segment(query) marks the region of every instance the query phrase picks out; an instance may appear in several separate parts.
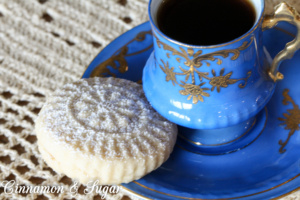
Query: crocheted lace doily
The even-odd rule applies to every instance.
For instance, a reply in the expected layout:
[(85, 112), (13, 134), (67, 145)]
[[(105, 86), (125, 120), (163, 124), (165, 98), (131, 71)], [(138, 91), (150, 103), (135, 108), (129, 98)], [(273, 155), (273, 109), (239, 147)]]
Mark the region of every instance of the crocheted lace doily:
[[(69, 191), (74, 181), (66, 176), (56, 173), (46, 165), (41, 157), (36, 144), (36, 137), (34, 131), (34, 121), (46, 98), (52, 92), (66, 83), (74, 81), (80, 78), (86, 67), (102, 48), (122, 33), (147, 20), (147, 0), (13, 0), (0, 0), (0, 138), (0, 182), (14, 180), (20, 185), (60, 185), (64, 187), (64, 193), (27, 193), (23, 194), (17, 193), (7, 194), (0, 186), (0, 199), (101, 199), (101, 195), (95, 191), (88, 194), (84, 194), (85, 185), (79, 185), (78, 194), (74, 197)], [(106, 199), (132, 199), (122, 191), (117, 194), (108, 194)], [(271, 11), (275, 4), (282, 0), (266, 0), (267, 12)], [(300, 191), (290, 195), (284, 199), (300, 199)], [(296, 0), (285, 0), (293, 5), (300, 10), (300, 2)]]

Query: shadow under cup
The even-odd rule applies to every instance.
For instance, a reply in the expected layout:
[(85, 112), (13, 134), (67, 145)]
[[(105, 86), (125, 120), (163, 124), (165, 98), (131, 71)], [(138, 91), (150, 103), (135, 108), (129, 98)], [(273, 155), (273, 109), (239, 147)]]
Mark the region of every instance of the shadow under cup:
[(197, 146), (207, 146), (211, 147), (223, 145), (230, 146), (231, 142), (239, 140), (250, 133), (250, 129), (254, 129), (259, 119), (264, 119), (264, 114), (257, 115), (265, 106), (270, 99), (274, 91), (275, 83), (267, 77), (266, 72), (270, 64), (267, 60), (266, 52), (263, 47), (262, 38), (262, 26), (264, 6), (264, 0), (251, 0), (256, 12), (256, 18), (255, 23), (251, 29), (243, 35), (229, 42), (217, 45), (205, 46), (189, 45), (172, 39), (160, 31), (157, 25), (157, 12), (163, 0), (150, 0), (149, 7), (150, 22), (152, 27), (154, 44), (154, 51), (149, 58), (144, 69), (143, 76), (143, 87), (147, 98), (155, 110), (167, 119), (179, 125), (181, 138), (185, 138), (185, 141)]

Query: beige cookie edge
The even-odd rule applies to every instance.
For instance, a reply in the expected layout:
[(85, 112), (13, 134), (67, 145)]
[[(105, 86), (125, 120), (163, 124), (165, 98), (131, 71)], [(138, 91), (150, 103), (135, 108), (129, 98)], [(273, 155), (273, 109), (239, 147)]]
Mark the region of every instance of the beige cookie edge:
[[(64, 145), (60, 144), (44, 129), (45, 125), (43, 117), (39, 116), (36, 121), (36, 126), (35, 131), (37, 135), (39, 149), (42, 156), (48, 165), (56, 171), (56, 172), (64, 174), (72, 178), (76, 179), (81, 183), (85, 184), (91, 181), (98, 180), (100, 184), (106, 184), (111, 185), (130, 182), (138, 179), (142, 177), (161, 166), (169, 157), (175, 145), (177, 134), (174, 134), (169, 146), (161, 157), (160, 154), (147, 158), (143, 157), (126, 159), (126, 161), (118, 159), (108, 161), (92, 155), (87, 156), (82, 153), (71, 150)], [(177, 133), (177, 128), (174, 124), (172, 132)]]

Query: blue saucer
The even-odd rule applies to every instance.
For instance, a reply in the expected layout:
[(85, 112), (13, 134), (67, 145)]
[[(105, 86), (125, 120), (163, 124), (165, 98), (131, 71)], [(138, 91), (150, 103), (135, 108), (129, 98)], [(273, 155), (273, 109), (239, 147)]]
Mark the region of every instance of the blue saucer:
[[(250, 141), (244, 148), (230, 153), (217, 155), (207, 155), (192, 149), (193, 145), (180, 136), (168, 161), (159, 168), (141, 179), (127, 184), (122, 184), (123, 188), (135, 196), (146, 199), (255, 199), (270, 199), (284, 196), (300, 188), (300, 133), (299, 129), (300, 121), (300, 51), (298, 51), (293, 59), (284, 61), (279, 70), (285, 75), (284, 80), (278, 83), (273, 97), (266, 107), (257, 117), (257, 121), (251, 131), (255, 131), (257, 136)], [(146, 22), (123, 34), (101, 51), (88, 67), (82, 78), (98, 76), (113, 76), (140, 82), (142, 77), (142, 70), (152, 50), (152, 39), (150, 23)], [(281, 23), (275, 29), (264, 31), (264, 43), (271, 56), (275, 56), (284, 47), (287, 42), (292, 40), (296, 31), (294, 27), (285, 23)]]

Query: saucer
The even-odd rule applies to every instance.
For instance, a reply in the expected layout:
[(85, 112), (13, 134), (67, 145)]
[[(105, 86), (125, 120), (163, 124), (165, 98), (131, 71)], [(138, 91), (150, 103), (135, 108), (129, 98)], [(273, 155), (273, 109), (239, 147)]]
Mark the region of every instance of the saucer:
[[(182, 137), (178, 137), (177, 143), (171, 156), (161, 167), (139, 180), (126, 184), (122, 184), (122, 187), (134, 196), (145, 199), (228, 199), (269, 199), (283, 197), (300, 188), (300, 133), (299, 129), (300, 119), (300, 84), (299, 80), (300, 70), (300, 51), (298, 51), (293, 59), (282, 62), (280, 70), (285, 76), (284, 80), (277, 83), (276, 90), (272, 98), (265, 108), (257, 117), (257, 121), (251, 131), (255, 131), (257, 136), (250, 141), (244, 148), (229, 153), (216, 155), (204, 154), (196, 150), (196, 144), (191, 144)], [(151, 28), (148, 21), (123, 34), (102, 50), (90, 64), (81, 78), (100, 76), (112, 76), (141, 82), (143, 68), (153, 49)], [(287, 42), (292, 40), (296, 31), (294, 27), (286, 23), (281, 23), (275, 28), (264, 32), (264, 44), (272, 57), (282, 50)]]

